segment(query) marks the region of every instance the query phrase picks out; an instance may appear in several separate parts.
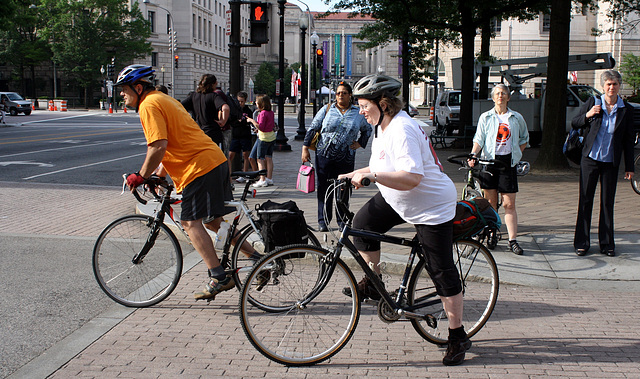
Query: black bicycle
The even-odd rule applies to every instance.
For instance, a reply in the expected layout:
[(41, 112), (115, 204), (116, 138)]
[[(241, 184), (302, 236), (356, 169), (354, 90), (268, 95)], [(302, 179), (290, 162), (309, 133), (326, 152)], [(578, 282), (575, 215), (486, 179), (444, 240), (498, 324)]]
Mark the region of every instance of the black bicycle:
[[(312, 365), (328, 359), (344, 347), (355, 331), (361, 311), (361, 300), (356, 289), (357, 283), (351, 270), (340, 257), (344, 248), (348, 251), (383, 297), (377, 304), (378, 317), (385, 323), (409, 320), (417, 332), (428, 341), (440, 345), (447, 344), (449, 323), (441, 301), (427, 272), (427, 265), (417, 238), (407, 239), (352, 228), (353, 215), (345, 204), (351, 190), (350, 179), (334, 180), (330, 190), (334, 192), (337, 205), (347, 217), (340, 238), (331, 251), (311, 245), (294, 245), (278, 249), (260, 260), (248, 275), (240, 296), (240, 319), (245, 334), (256, 349), (272, 361), (291, 366)], [(492, 254), (480, 242), (473, 240), (453, 241), (453, 256), (463, 284), (464, 308), (463, 322), (470, 337), (479, 332), (491, 315), (497, 300), (499, 287), (498, 270)], [(381, 279), (362, 258), (350, 240), (349, 236), (358, 236), (407, 247), (410, 251), (403, 276), (395, 290), (388, 293)], [(265, 270), (270, 273), (269, 281), (262, 280)], [(350, 289), (351, 296), (345, 296), (342, 289)]]
[[(92, 263), (94, 275), (101, 289), (113, 300), (123, 305), (131, 307), (146, 307), (154, 305), (168, 297), (176, 287), (182, 274), (183, 258), (180, 243), (169, 225), (180, 231), (190, 244), (189, 238), (171, 207), (181, 202), (181, 197), (172, 195), (174, 187), (163, 178), (153, 176), (131, 193), (143, 204), (153, 200), (157, 205), (154, 216), (142, 215), (129, 215), (116, 219), (101, 232), (94, 246)], [(236, 208), (236, 213), (229, 227), (222, 251), (221, 266), (233, 275), (237, 288), (241, 290), (241, 284), (255, 262), (249, 258), (253, 250), (263, 255), (267, 253), (261, 230), (261, 221), (255, 213), (261, 211), (251, 211), (246, 204), (246, 200), (251, 190), (249, 186), (267, 171), (263, 170), (254, 172), (233, 172), (232, 176), (246, 179), (245, 186), (239, 201), (227, 201), (224, 205)], [(320, 247), (320, 242), (308, 227), (309, 243)], [(243, 215), (248, 223), (240, 228)], [(165, 216), (169, 217), (170, 222), (165, 223)]]

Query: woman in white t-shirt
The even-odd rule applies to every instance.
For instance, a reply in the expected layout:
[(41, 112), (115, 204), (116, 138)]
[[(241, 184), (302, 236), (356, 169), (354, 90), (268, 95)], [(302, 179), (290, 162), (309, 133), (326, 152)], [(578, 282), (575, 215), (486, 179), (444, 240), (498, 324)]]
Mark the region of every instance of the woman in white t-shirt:
[[(362, 187), (362, 180), (366, 178), (377, 185), (380, 192), (368, 201), (358, 212), (353, 221), (353, 228), (385, 233), (394, 226), (404, 223), (414, 224), (425, 256), (429, 263), (431, 276), (446, 311), (450, 329), (448, 348), (443, 361), (444, 365), (455, 365), (463, 363), (465, 352), (471, 345), (462, 325), (463, 303), (461, 281), (453, 260), (452, 247), (453, 220), (456, 206), (456, 189), (449, 177), (445, 174), (425, 132), (402, 108), (402, 101), (396, 97), (402, 84), (393, 78), (382, 75), (368, 75), (356, 83), (353, 94), (357, 98), (361, 113), (370, 125), (375, 125), (371, 156), (369, 166), (341, 176), (350, 178), (356, 189)], [(363, 258), (380, 274), (380, 242), (361, 238), (354, 238), (354, 243)], [(380, 299), (380, 295), (366, 277), (356, 286), (363, 298)], [(345, 295), (351, 295), (350, 290), (345, 290)]]
[[(504, 218), (509, 238), (509, 248), (515, 255), (523, 255), (523, 250), (516, 241), (517, 231), (516, 194), (518, 190), (516, 166), (520, 160), (529, 140), (529, 136), (526, 123), (521, 115), (507, 107), (510, 96), (508, 87), (503, 84), (498, 84), (492, 90), (491, 95), (495, 104), (494, 108), (482, 114), (479, 119), (476, 133), (473, 139), (473, 146), (471, 154), (476, 155), (480, 153), (482, 157), (497, 160), (504, 163), (505, 168), (489, 167), (487, 172), (480, 172), (480, 186), (484, 191), (484, 195), (493, 207), (497, 209), (499, 191), (503, 197)], [(494, 232), (489, 238), (488, 245), (494, 248), (497, 242), (497, 237)], [(475, 161), (469, 160), (470, 166), (474, 166)]]

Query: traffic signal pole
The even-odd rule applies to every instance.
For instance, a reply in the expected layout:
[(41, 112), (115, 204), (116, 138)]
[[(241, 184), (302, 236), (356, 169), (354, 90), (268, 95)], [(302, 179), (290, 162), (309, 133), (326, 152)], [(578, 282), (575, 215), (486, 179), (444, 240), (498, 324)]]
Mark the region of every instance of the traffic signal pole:
[(231, 15), (231, 31), (229, 47), (230, 76), (229, 89), (230, 93), (233, 95), (237, 94), (241, 89), (240, 66), (241, 65), (240, 58), (241, 56), (240, 51), (241, 47), (240, 34), (240, 12), (241, 0), (229, 0)]
[(288, 139), (285, 134), (284, 127), (284, 99), (285, 97), (282, 90), (284, 79), (284, 34), (285, 36), (284, 19), (286, 0), (278, 0), (279, 10), (279, 18), (280, 22), (279, 29), (279, 67), (278, 74), (281, 85), (280, 92), (278, 99), (278, 126), (279, 128), (276, 135), (276, 140), (275, 149), (279, 151), (291, 151), (291, 146), (287, 143)]

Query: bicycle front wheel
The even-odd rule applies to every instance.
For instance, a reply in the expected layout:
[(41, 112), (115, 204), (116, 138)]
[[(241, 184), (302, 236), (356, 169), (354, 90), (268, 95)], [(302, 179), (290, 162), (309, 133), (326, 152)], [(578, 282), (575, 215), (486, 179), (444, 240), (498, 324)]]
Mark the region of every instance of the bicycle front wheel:
[[(461, 279), (463, 287), (464, 310), (462, 320), (468, 337), (472, 337), (483, 327), (491, 315), (497, 301), (499, 285), (498, 271), (494, 258), (484, 245), (473, 240), (462, 240), (453, 243), (453, 257)], [(440, 345), (446, 344), (448, 337), (449, 322), (441, 301), (436, 293), (435, 288), (426, 270), (424, 261), (420, 260), (413, 273), (408, 288), (408, 299), (410, 306), (416, 307), (415, 313), (431, 315), (429, 322), (417, 319), (411, 320), (414, 329), (424, 338), (430, 342)]]
[[(356, 282), (351, 271), (342, 260), (338, 260), (332, 275), (328, 277), (329, 264), (325, 258), (330, 254), (327, 250), (310, 245), (293, 245), (278, 250), (261, 259), (249, 274), (241, 292), (240, 303), (240, 318), (244, 332), (254, 347), (267, 358), (284, 365), (293, 366), (312, 365), (328, 359), (344, 347), (354, 333), (360, 314), (360, 305), (356, 288)], [(342, 293), (343, 288), (350, 288), (352, 296), (347, 296)]]
[[(231, 267), (233, 271), (234, 280), (239, 291), (242, 291), (242, 285), (245, 281), (246, 277), (253, 267), (255, 261), (248, 258), (254, 251), (262, 255), (266, 255), (270, 251), (265, 251), (265, 244), (262, 237), (251, 225), (247, 225), (242, 229), (233, 249), (231, 257)], [(307, 230), (308, 234), (308, 244), (319, 247), (321, 246), (319, 241), (308, 226)]]
[(93, 252), (93, 269), (95, 277), (101, 289), (113, 300), (128, 307), (147, 307), (158, 303), (168, 297), (175, 288), (181, 276), (183, 263), (181, 248), (177, 239), (168, 227), (163, 224), (159, 226), (153, 245), (146, 255), (137, 263), (133, 263), (133, 258), (141, 251), (151, 234), (152, 217), (141, 215), (133, 215), (120, 218), (114, 221), (103, 230), (96, 241)]
[(635, 192), (640, 195), (640, 165), (640, 154), (635, 158), (634, 163), (634, 172), (637, 174), (632, 178), (631, 183), (632, 187)]

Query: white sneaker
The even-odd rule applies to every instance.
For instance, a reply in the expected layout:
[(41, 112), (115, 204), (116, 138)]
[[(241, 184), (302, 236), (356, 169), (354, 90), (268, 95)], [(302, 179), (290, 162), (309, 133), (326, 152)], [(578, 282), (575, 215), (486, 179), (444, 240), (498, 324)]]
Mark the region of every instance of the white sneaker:
[(272, 179), (266, 178), (267, 187), (268, 186), (273, 186), (274, 184)]
[(254, 183), (253, 186), (254, 188), (267, 187), (268, 185), (266, 179), (265, 181), (259, 180), (259, 181)]
[(242, 183), (246, 182), (246, 179), (243, 177), (238, 177), (236, 180), (237, 183)]

